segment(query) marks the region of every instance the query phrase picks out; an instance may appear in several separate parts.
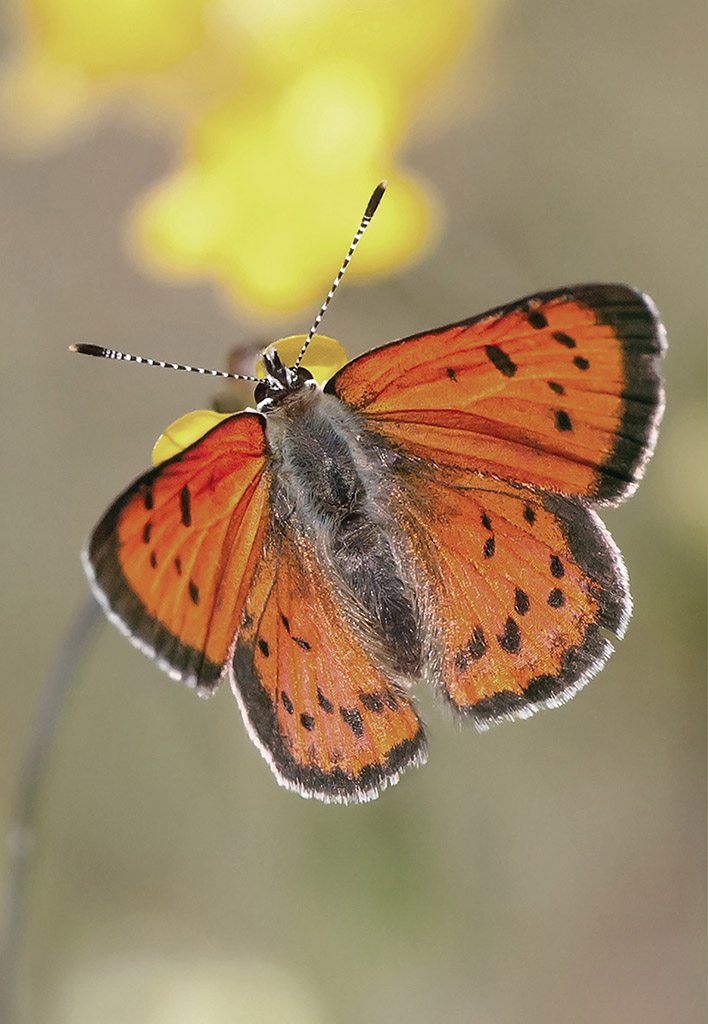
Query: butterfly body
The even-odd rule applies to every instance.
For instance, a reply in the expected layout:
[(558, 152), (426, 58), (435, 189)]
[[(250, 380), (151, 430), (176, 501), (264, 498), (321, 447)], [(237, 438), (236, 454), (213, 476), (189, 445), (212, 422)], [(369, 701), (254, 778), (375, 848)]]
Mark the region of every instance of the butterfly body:
[(651, 300), (625, 285), (599, 284), (541, 293), (466, 320), (401, 340), (354, 359), (320, 387), (303, 367), (284, 365), (276, 351), (265, 354), (266, 379), (256, 386), (257, 409), (230, 416), (188, 447), (138, 479), (108, 510), (90, 539), (84, 562), (96, 594), (113, 621), (168, 672), (208, 694), (228, 678), (251, 736), (283, 786), (328, 802), (366, 801), (427, 755), (425, 733), (413, 703), (412, 684), (429, 681), (454, 712), (482, 728), (564, 703), (600, 669), (612, 649), (607, 632), (622, 636), (632, 607), (621, 555), (591, 505), (617, 504), (635, 489), (654, 445), (663, 399), (657, 363), (664, 350), (664, 333)]
[(423, 658), (414, 587), (391, 504), (395, 483), (391, 468), (405, 460), (367, 429), (365, 421), (334, 396), (325, 393), (312, 379), (294, 390), (287, 388), (274, 399), (262, 403), (270, 480), (274, 538), (288, 533), (293, 544), (311, 549), (335, 588), (349, 618), (379, 651), (379, 660), (408, 682), (420, 674)]

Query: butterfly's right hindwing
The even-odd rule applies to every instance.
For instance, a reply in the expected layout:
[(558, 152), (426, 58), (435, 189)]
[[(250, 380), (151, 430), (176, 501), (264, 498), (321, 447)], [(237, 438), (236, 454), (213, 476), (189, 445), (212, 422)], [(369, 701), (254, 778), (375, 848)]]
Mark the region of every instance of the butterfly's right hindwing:
[(385, 785), (394, 783), (406, 767), (424, 762), (426, 755), (425, 733), (409, 695), (380, 669), (364, 641), (309, 546), (299, 543), (296, 537), (285, 535), (273, 539), (260, 565), (246, 604), (245, 616), (232, 659), (232, 685), (250, 733), (281, 784), (306, 796), (329, 802), (360, 802), (374, 798)]

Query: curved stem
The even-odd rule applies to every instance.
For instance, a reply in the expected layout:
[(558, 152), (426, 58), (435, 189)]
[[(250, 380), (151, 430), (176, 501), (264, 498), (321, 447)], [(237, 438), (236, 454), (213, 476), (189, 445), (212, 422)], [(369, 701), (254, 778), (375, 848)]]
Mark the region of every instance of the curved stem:
[(19, 976), (26, 921), (30, 865), (42, 787), (46, 778), (47, 768), (60, 717), (90, 635), (102, 616), (99, 606), (91, 595), (84, 603), (69, 626), (42, 690), (17, 778), (11, 823), (7, 838), (8, 864), (0, 929), (0, 1020), (7, 1024), (16, 1024), (20, 1019)]

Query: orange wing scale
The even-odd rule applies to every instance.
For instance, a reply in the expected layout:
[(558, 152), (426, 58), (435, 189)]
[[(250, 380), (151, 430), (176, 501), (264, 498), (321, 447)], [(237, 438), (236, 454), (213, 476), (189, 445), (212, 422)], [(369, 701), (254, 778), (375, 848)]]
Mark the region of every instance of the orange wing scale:
[(263, 543), (268, 489), (262, 419), (254, 414), (238, 414), (223, 422), (183, 452), (141, 477), (114, 503), (91, 537), (86, 558), (96, 593), (112, 618), (143, 649), (157, 657), (170, 674), (208, 691), (216, 687), (234, 641), (246, 596)]
[(622, 285), (597, 285), (547, 293), (438, 330), (401, 340), (355, 360), (333, 376), (326, 389), (365, 414), (373, 429), (410, 455), (544, 489), (606, 503), (620, 500), (636, 485), (654, 439), (660, 388), (654, 362), (664, 343), (655, 312), (645, 297)]
[(602, 664), (612, 648), (600, 631), (601, 626), (622, 635), (630, 610), (626, 577), (618, 553), (598, 517), (574, 499), (537, 495), (529, 490), (482, 477), (471, 487), (446, 487), (434, 481), (421, 485), (417, 506), (424, 520), (435, 564), (428, 569), (435, 579), (433, 599), (442, 649), (441, 687), (455, 708), (483, 728), (498, 719), (527, 716), (539, 707), (556, 705), (570, 698)]
[(270, 544), (270, 553), (262, 562), (247, 601), (244, 622), (234, 651), (232, 684), (251, 735), (282, 784), (307, 796), (315, 796), (327, 802), (363, 801), (376, 796), (379, 790), (394, 782), (405, 767), (422, 762), (426, 755), (424, 730), (407, 692), (383, 675), (367, 652), (366, 638), (358, 634), (346, 610), (332, 592), (328, 581), (309, 550), (289, 538)]

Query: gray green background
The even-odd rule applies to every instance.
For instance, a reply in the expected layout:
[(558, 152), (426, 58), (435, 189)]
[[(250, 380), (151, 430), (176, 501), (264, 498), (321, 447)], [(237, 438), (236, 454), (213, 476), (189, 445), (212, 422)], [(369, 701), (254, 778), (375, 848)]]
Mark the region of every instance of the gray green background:
[[(535, 290), (590, 280), (624, 280), (652, 294), (668, 325), (667, 413), (655, 458), (636, 497), (605, 517), (626, 558), (636, 604), (631, 628), (603, 673), (566, 707), (480, 735), (453, 722), (420, 693), (431, 740), (429, 762), (369, 806), (328, 808), (279, 789), (247, 735), (227, 689), (206, 703), (169, 680), (106, 624), (95, 632), (60, 723), (41, 800), (22, 979), (27, 1019), (49, 1024), (227, 1022), (472, 1022), (476, 1024), (694, 1024), (703, 1007), (705, 872), (705, 209), (704, 14), (698, 2), (532, 2), (503, 5), (483, 52), (457, 74), (456, 116), (410, 138), (405, 160), (438, 188), (448, 220), (439, 247), (413, 269), (371, 285), (345, 284), (328, 316), (327, 330), (353, 353), (408, 333), (469, 315)], [(79, 340), (221, 367), (228, 349), (254, 332), (206, 288), (172, 288), (143, 276), (125, 257), (120, 232), (135, 195), (171, 165), (164, 142), (115, 115), (72, 144), (30, 161), (5, 153), (0, 171), (2, 658), (0, 813), (6, 831), (15, 776), (44, 678), (86, 593), (77, 551), (106, 504), (149, 463), (150, 444), (164, 426), (189, 409), (209, 405), (214, 390), (203, 380), (69, 357), (66, 346)], [(274, 336), (308, 329), (312, 311), (272, 325)]]

